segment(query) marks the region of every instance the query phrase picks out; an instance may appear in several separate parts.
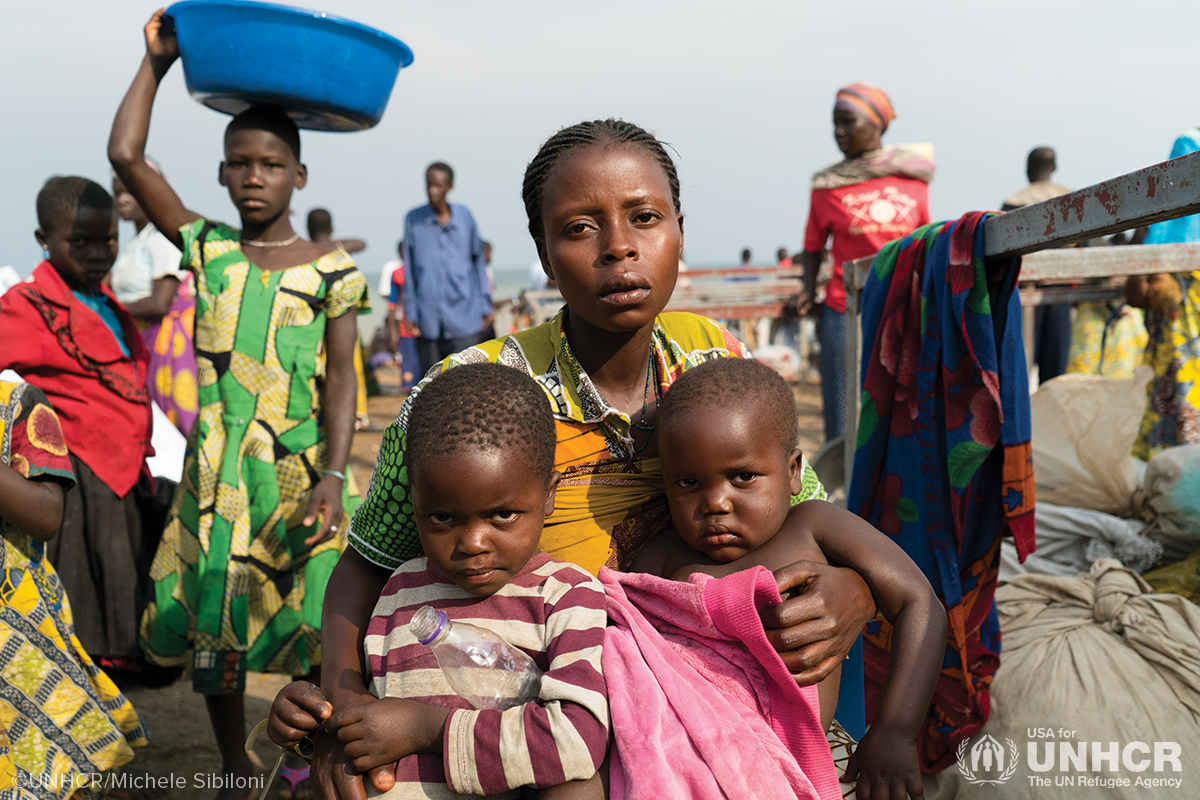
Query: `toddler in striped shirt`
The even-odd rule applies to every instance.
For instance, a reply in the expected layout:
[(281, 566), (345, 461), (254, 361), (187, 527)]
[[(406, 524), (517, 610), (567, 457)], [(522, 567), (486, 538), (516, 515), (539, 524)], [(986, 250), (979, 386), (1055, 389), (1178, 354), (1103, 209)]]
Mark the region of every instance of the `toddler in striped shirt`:
[[(312, 684), (295, 682), (281, 691), (271, 709), (271, 738), (287, 748), (321, 728), (341, 741), (354, 768), (362, 772), (395, 762), (394, 779), (377, 778), (367, 792), (393, 800), (478, 795), (520, 798), (522, 787), (542, 788), (593, 778), (605, 756), (609, 716), (601, 657), (606, 621), (605, 595), (598, 581), (579, 567), (554, 560), (537, 549), (545, 516), (552, 512), (559, 473), (554, 470), (556, 434), (549, 404), (541, 388), (526, 374), (498, 364), (469, 364), (450, 369), (427, 385), (412, 403), (406, 441), (413, 513), (425, 555), (397, 567), (378, 600), (364, 640), (372, 691), (379, 699), (330, 714), (331, 707)], [(477, 710), (451, 690), (430, 649), (419, 644), (407, 624), (424, 604), (445, 611), (449, 618), (487, 628), (530, 655), (544, 673), (538, 700), (505, 710)]]

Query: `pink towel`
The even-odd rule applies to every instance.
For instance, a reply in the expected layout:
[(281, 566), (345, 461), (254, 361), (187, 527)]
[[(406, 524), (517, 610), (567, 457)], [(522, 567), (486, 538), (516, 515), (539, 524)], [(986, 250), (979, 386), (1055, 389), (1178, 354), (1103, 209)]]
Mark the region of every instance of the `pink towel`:
[(842, 796), (828, 743), (821, 727), (816, 686), (798, 688), (766, 637), (757, 611), (780, 600), (773, 576), (765, 568), (759, 567), (719, 579), (697, 574), (687, 583), (602, 569), (599, 576), (606, 589), (611, 624), (607, 630), (602, 660), (608, 689), (615, 745), (610, 751), (611, 800), (676, 798), (709, 799), (790, 798), (836, 800)]

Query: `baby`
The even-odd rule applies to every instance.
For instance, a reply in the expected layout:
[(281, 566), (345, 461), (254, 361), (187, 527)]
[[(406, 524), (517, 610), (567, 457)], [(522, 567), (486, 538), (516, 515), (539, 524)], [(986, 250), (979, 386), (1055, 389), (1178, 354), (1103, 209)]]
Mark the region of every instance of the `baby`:
[[(333, 713), (318, 689), (305, 681), (288, 684), (274, 700), (270, 721), (271, 739), (289, 748), (321, 727), (342, 741), (355, 769), (365, 772), (396, 761), (394, 777), (373, 782), (391, 798), (459, 796), (451, 793), (516, 797), (520, 787), (546, 787), (593, 778), (605, 755), (608, 731), (607, 695), (600, 663), (606, 620), (604, 592), (597, 580), (578, 567), (551, 559), (537, 548), (545, 516), (552, 512), (559, 473), (554, 471), (555, 427), (545, 392), (527, 375), (498, 364), (469, 364), (449, 370), (428, 384), (413, 403), (408, 423), (407, 454), (413, 512), (425, 555), (402, 564), (384, 586), (363, 640), (375, 700)], [(465, 620), (489, 629), (530, 655), (544, 673), (538, 700), (506, 710), (476, 710), (451, 690), (430, 649), (419, 644), (407, 625), (424, 604), (445, 611), (451, 620)]]
[[(916, 740), (940, 670), (946, 632), (946, 614), (928, 581), (908, 556), (890, 539), (858, 517), (829, 503), (813, 500), (791, 507), (790, 498), (801, 491), (802, 454), (795, 446), (798, 437), (796, 408), (790, 386), (769, 367), (747, 359), (715, 359), (685, 372), (666, 393), (658, 413), (657, 432), (667, 497), (675, 531), (651, 540), (636, 559), (632, 569), (682, 581), (698, 571), (719, 577), (758, 564), (774, 570), (801, 559), (853, 568), (866, 580), (882, 613), (894, 627), (892, 656), (882, 696), (871, 726), (848, 765), (846, 777), (871, 786), (861, 796), (884, 797), (921, 796)], [(823, 726), (828, 727), (837, 700), (837, 681), (827, 679), (820, 687)]]

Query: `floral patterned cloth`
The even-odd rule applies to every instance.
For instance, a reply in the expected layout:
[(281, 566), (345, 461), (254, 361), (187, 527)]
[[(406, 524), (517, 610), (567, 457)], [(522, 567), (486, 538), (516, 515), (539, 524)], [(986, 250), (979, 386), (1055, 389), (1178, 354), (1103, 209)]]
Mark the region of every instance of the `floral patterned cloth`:
[[(141, 641), (148, 659), (166, 667), (191, 665), (193, 687), (204, 695), (243, 692), (246, 671), (304, 674), (320, 662), (321, 609), (327, 581), (344, 547), (344, 533), (310, 546), (304, 543), (320, 523), (302, 524), (312, 491), (322, 478), (327, 456), (322, 389), (326, 372), (326, 321), (356, 311), (369, 311), (366, 280), (343, 249), (333, 250), (308, 264), (267, 272), (246, 259), (237, 230), (201, 219), (181, 228), (185, 252), (196, 281), (196, 344), (200, 413), (192, 434), (184, 469), (150, 573), (155, 593), (142, 618)], [(342, 501), (345, 514), (353, 512), (360, 495), (352, 475), (346, 475)]]
[[(0, 699), (0, 798), (62, 800), (76, 793), (83, 797), (99, 797), (88, 782), (93, 774), (120, 766), (133, 758), (132, 748), (146, 745), (146, 732), (131, 704), (90, 658), (75, 635), (70, 605), (58, 575), (45, 557), (45, 545), (0, 518)], [(69, 486), (74, 481), (67, 449), (58, 420), (42, 392), (31, 385), (0, 381), (0, 469), (13, 469), (25, 478), (56, 481)]]
[(156, 402), (170, 420), (185, 436), (189, 434), (199, 412), (197, 378), (197, 367), (193, 340), (194, 336), (195, 296), (190, 276), (180, 283), (169, 312), (157, 321), (147, 325), (139, 325), (140, 334), (150, 353), (150, 359), (147, 383), (151, 398)]
[[(922, 226), (903, 240), (886, 245), (876, 258), (863, 293), (863, 396), (848, 507), (895, 539), (924, 572), (947, 607), (950, 624), (943, 667), (919, 745), (922, 770), (935, 773), (954, 762), (956, 744), (980, 729), (989, 715), (988, 686), (999, 663), (999, 629), (994, 600), (1001, 536), (1012, 535), (1022, 558), (1034, 549), (1034, 501), (1029, 396), (1023, 353), (1020, 298), (1015, 289), (1020, 260), (1008, 264), (1002, 287), (990, 297), (982, 254), (984, 213), (974, 212), (959, 220)], [(891, 628), (880, 620), (867, 626), (864, 645), (868, 720), (879, 698), (888, 665)]]
[[(1154, 378), (1148, 388), (1149, 403), (1133, 453), (1136, 457), (1147, 460), (1166, 447), (1200, 442), (1200, 271), (1164, 276), (1179, 281), (1180, 301), (1173, 311), (1147, 310), (1146, 325), (1149, 337), (1143, 362), (1154, 369)], [(1150, 225), (1145, 244), (1200, 243), (1200, 213)], [(1185, 131), (1176, 139), (1171, 152), (1172, 159), (1200, 150), (1200, 130), (1193, 128)]]

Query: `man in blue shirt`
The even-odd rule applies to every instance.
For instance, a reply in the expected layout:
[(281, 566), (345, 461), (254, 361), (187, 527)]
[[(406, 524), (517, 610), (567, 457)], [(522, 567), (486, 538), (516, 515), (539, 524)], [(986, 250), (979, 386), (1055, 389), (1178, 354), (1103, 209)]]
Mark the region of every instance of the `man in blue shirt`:
[(483, 243), (473, 216), (465, 206), (447, 203), (446, 195), (453, 187), (453, 170), (446, 163), (434, 162), (426, 170), (427, 205), (413, 209), (406, 215), (403, 243), (404, 278), (403, 295), (406, 316), (415, 333), (422, 374), (446, 357), (478, 343), (491, 321), (491, 290), (486, 271)]

